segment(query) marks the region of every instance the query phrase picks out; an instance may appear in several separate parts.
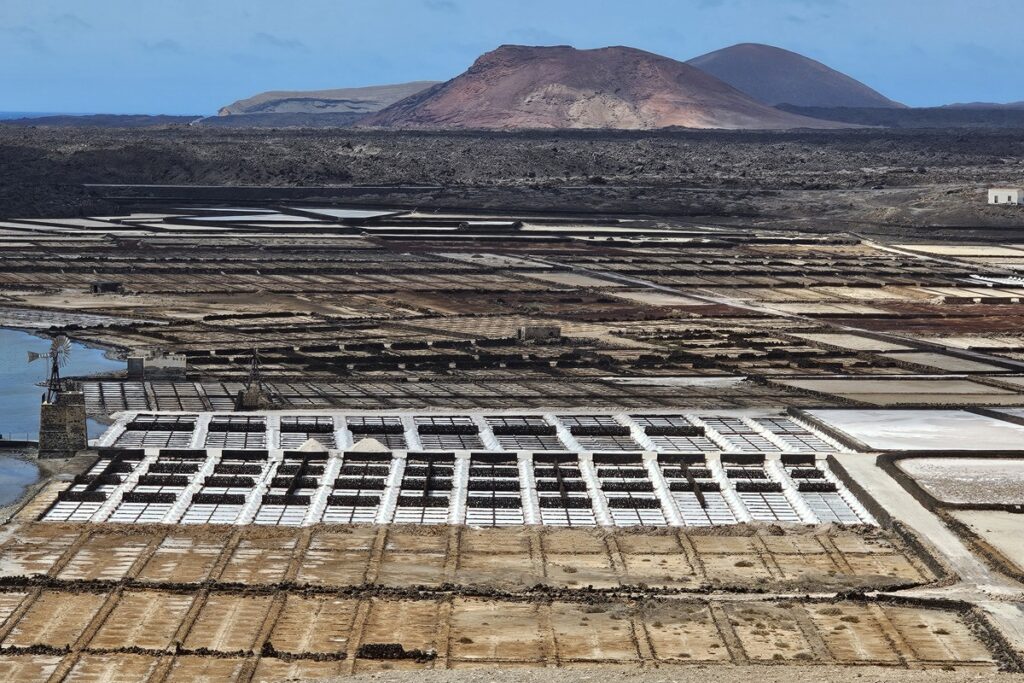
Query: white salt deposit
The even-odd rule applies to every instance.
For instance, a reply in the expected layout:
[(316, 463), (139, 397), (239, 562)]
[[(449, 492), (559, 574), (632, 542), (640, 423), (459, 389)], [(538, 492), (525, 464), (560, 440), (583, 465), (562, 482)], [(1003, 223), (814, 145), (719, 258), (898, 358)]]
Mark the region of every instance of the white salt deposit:
[(808, 413), (873, 449), (909, 451), (950, 450), (979, 451), (1009, 451), (1024, 450), (1024, 427), (1014, 424), (960, 410), (875, 410), (819, 409)]
[(1024, 504), (1024, 459), (994, 459), (942, 457), (938, 458), (912, 458), (899, 461), (898, 466), (917, 481), (925, 490), (941, 501), (953, 503), (1000, 504)]

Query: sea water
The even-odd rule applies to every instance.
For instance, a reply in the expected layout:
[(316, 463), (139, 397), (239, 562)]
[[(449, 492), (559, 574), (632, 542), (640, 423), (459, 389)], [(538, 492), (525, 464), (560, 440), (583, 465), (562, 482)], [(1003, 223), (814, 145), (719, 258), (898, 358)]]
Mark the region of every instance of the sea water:
[[(48, 369), (46, 357), (29, 363), (29, 351), (44, 353), (49, 350), (50, 340), (17, 330), (0, 329), (0, 436), (12, 440), (36, 440), (39, 436), (39, 406), (45, 389), (37, 384), (45, 381)], [(0, 450), (0, 506), (16, 501), (25, 488), (39, 479), (39, 468), (32, 462), (5, 455)], [(124, 370), (124, 362), (105, 357), (101, 350), (73, 343), (69, 364), (60, 370), (67, 377)], [(103, 426), (90, 422), (90, 436), (96, 436)]]
[(9, 456), (0, 456), (0, 506), (8, 505), (18, 499), (24, 489), (38, 480), (39, 472), (38, 468), (34, 463)]
[[(39, 407), (45, 389), (37, 383), (45, 381), (48, 369), (48, 359), (40, 359), (30, 364), (27, 360), (29, 351), (44, 353), (49, 350), (51, 340), (38, 337), (23, 331), (0, 328), (0, 436), (9, 440), (34, 440), (38, 439)], [(17, 499), (23, 489), (38, 479), (38, 469), (33, 463), (6, 455), (0, 450), (0, 506)], [(61, 369), (64, 376), (87, 375), (124, 369), (124, 362), (107, 359), (102, 351), (73, 342), (69, 362)], [(92, 423), (90, 427), (90, 436), (96, 436), (103, 426)]]
[[(50, 341), (22, 331), (0, 328), (0, 436), (14, 440), (35, 440), (38, 435), (39, 407), (45, 389), (37, 383), (45, 382), (48, 370), (48, 359), (40, 359), (28, 364), (27, 355), (29, 351), (44, 353), (49, 350)], [(103, 351), (73, 343), (68, 363), (60, 370), (63, 376), (88, 375), (125, 369), (124, 362), (107, 359)]]

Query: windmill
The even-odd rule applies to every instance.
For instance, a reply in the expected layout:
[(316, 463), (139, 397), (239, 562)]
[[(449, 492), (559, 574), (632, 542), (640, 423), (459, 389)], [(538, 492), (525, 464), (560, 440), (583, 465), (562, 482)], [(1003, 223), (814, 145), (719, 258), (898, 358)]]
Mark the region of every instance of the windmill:
[(47, 380), (47, 389), (44, 399), (46, 403), (53, 403), (62, 389), (62, 381), (60, 375), (60, 368), (66, 365), (70, 356), (71, 348), (71, 342), (66, 336), (60, 335), (52, 340), (50, 350), (46, 353), (28, 352), (28, 362), (31, 363), (39, 359), (45, 358), (51, 360)]
[(254, 388), (258, 391), (264, 390), (260, 366), (259, 352), (258, 347), (253, 346), (250, 367), (246, 385), (246, 390), (251, 392)]
[(244, 389), (239, 391), (235, 404), (236, 410), (258, 410), (267, 408), (271, 405), (272, 401), (261, 374), (259, 355), (257, 346), (253, 346), (248, 378)]

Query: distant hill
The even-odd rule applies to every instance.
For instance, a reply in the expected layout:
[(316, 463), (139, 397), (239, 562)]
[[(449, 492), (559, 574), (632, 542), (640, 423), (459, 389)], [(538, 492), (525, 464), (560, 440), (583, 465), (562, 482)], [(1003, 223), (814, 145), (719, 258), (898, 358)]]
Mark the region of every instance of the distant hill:
[(416, 81), (407, 83), (351, 88), (311, 91), (275, 91), (265, 92), (233, 103), (221, 108), (217, 114), (221, 116), (251, 114), (364, 114), (373, 113), (395, 102), (435, 85), (438, 81)]
[(0, 120), (28, 118), (37, 118), (47, 116), (53, 116), (62, 115), (60, 112), (26, 112), (4, 111), (0, 111)]
[(975, 102), (965, 103), (955, 103), (943, 106), (942, 108), (955, 109), (999, 109), (1024, 110), (1024, 101), (1019, 102), (1001, 103)]
[(89, 114), (91, 115), (59, 115), (9, 119), (0, 120), (0, 125), (15, 126), (66, 127), (138, 128), (147, 127), (155, 127), (171, 125), (187, 125), (200, 118), (200, 116), (141, 115)]
[(787, 104), (799, 106), (830, 107), (856, 107), (903, 108), (902, 104), (893, 101), (862, 83), (819, 62), (794, 52), (767, 45), (746, 43), (714, 51), (686, 62), (712, 75), (761, 102), (772, 105)]
[(623, 46), (580, 51), (571, 47), (534, 47), (505, 45), (482, 56), (463, 74), (398, 102), (358, 122), (360, 126), (433, 129), (653, 129), (671, 127), (741, 129), (837, 128), (839, 124), (798, 116), (769, 107), (695, 67), (662, 56)]
[(852, 108), (800, 107), (781, 104), (778, 108), (795, 114), (859, 125), (895, 128), (991, 128), (1024, 129), (1024, 108), (939, 107), (927, 108)]
[(350, 127), (367, 115), (362, 113), (260, 113), (258, 114), (237, 114), (207, 117), (195, 122), (196, 125), (220, 128), (288, 128), (292, 127), (313, 128), (341, 128)]

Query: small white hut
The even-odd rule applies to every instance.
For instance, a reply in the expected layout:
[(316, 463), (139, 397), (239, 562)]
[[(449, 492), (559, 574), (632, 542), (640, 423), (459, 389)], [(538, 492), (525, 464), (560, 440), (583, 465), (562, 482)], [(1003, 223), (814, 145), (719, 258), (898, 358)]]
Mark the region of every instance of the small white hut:
[(992, 188), (988, 190), (988, 204), (1004, 204), (1019, 205), (1024, 204), (1024, 189), (1016, 188)]

